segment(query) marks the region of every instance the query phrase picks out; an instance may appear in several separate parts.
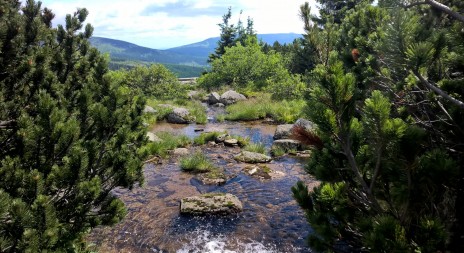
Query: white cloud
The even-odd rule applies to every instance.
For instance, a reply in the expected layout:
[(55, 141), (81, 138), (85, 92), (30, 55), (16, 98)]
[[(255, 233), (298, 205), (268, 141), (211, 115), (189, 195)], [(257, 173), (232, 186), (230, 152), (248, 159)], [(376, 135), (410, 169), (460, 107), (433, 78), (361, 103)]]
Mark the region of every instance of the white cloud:
[[(56, 15), (54, 24), (63, 23), (66, 14), (74, 12), (77, 7), (88, 9), (90, 13), (87, 21), (95, 27), (94, 36), (100, 36), (123, 40), (151, 48), (166, 48), (178, 46), (195, 42), (220, 35), (217, 24), (222, 22), (222, 16), (227, 10), (228, 5), (232, 7), (234, 23), (238, 19), (240, 10), (244, 10), (241, 17), (244, 22), (249, 15), (254, 21), (254, 28), (259, 33), (284, 33), (289, 32), (302, 33), (302, 23), (298, 16), (299, 6), (305, 2), (304, 0), (289, 0), (285, 1), (277, 0), (260, 1), (232, 0), (221, 1), (205, 0), (134, 0), (130, 1), (124, 0), (79, 0), (75, 1), (57, 0), (42, 0), (44, 6), (52, 9)], [(191, 9), (176, 9), (177, 6)], [(158, 8), (164, 10), (158, 13)], [(170, 16), (170, 10), (173, 11)]]

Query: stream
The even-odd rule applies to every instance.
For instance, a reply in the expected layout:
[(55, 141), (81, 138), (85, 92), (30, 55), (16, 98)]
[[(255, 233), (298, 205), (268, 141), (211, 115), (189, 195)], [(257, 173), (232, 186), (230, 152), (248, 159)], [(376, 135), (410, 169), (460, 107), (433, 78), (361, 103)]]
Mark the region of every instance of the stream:
[[(291, 188), (299, 179), (309, 184), (317, 183), (304, 170), (305, 159), (293, 156), (285, 156), (266, 164), (273, 170), (283, 172), (283, 177), (271, 180), (262, 180), (246, 175), (241, 172), (245, 164), (237, 163), (232, 157), (241, 152), (239, 147), (218, 147), (206, 145), (200, 147), (191, 147), (189, 151), (201, 150), (217, 165), (238, 176), (220, 186), (203, 185), (190, 174), (181, 172), (176, 157), (164, 160), (161, 164), (146, 164), (144, 168), (145, 182), (144, 187), (136, 187), (131, 191), (124, 189), (115, 189), (114, 194), (120, 197), (126, 205), (128, 213), (124, 220), (112, 227), (101, 227), (94, 229), (88, 239), (101, 252), (204, 252), (312, 252), (305, 244), (305, 237), (312, 231), (306, 220), (302, 211), (292, 197)], [(207, 113), (211, 121), (205, 125), (177, 125), (165, 123), (157, 123), (152, 127), (151, 132), (167, 131), (177, 134), (184, 134), (192, 138), (200, 134), (194, 130), (202, 127), (203, 131), (217, 130), (225, 130), (230, 134), (250, 137), (251, 141), (264, 143), (268, 151), (272, 143), (276, 126), (259, 122), (214, 122), (214, 116), (217, 112), (210, 109)], [(243, 202), (243, 212), (229, 216), (192, 216), (180, 215), (179, 208), (181, 198), (202, 194), (209, 192), (221, 192), (235, 194)]]

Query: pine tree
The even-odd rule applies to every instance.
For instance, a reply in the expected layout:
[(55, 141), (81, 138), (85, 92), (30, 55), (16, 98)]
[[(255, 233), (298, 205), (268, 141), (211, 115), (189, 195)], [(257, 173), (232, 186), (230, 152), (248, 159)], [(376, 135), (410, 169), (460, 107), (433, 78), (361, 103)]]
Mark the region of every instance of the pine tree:
[(107, 70), (107, 61), (95, 48), (91, 48), (88, 39), (92, 34), (93, 29), (89, 24), (80, 32), (88, 13), (86, 9), (79, 9), (72, 15), (66, 15), (66, 25), (51, 29), (53, 14), (48, 8), (42, 9), (40, 2), (29, 0), (23, 6), (17, 1), (0, 1), (0, 184), (0, 252), (78, 251), (86, 247), (82, 237), (94, 226), (112, 224), (119, 221), (125, 214), (124, 204), (110, 193), (116, 187), (131, 187), (138, 182), (142, 182), (141, 158), (136, 151), (146, 140), (141, 124), (141, 118), (144, 102), (142, 98), (128, 94), (124, 90), (113, 85), (106, 76)]
[(243, 45), (249, 41), (255, 43), (252, 41), (257, 41), (257, 36), (254, 30), (253, 25), (253, 21), (249, 16), (247, 19), (247, 24), (246, 29), (243, 25), (240, 17), (236, 26), (234, 24), (230, 24), (230, 20), (232, 16), (231, 7), (229, 7), (227, 13), (223, 15), (223, 23), (217, 25), (220, 27), (220, 39), (216, 48), (214, 54), (210, 54), (208, 61), (210, 64), (216, 59), (220, 58), (225, 53), (226, 49), (235, 46), (239, 42)]
[[(436, 15), (421, 8), (414, 10), (389, 6), (385, 9), (386, 2), (380, 2), (379, 6), (357, 5), (343, 20), (339, 25), (328, 23), (318, 33), (323, 35), (321, 40), (312, 40), (320, 55), (327, 55), (311, 73), (310, 91), (308, 95), (308, 116), (318, 127), (316, 131), (309, 133), (300, 128), (296, 133), (302, 141), (315, 147), (307, 170), (323, 182), (310, 193), (302, 181), (292, 188), (295, 198), (306, 213), (315, 233), (310, 235), (309, 242), (314, 249), (320, 251), (343, 251), (348, 246), (356, 251), (385, 252), (433, 252), (444, 251), (459, 252), (462, 247), (462, 190), (464, 157), (463, 110), (455, 100), (462, 101), (462, 73), (464, 69), (461, 61), (463, 25), (459, 20), (450, 20), (448, 15)], [(339, 34), (329, 44), (327, 38), (329, 32)]]

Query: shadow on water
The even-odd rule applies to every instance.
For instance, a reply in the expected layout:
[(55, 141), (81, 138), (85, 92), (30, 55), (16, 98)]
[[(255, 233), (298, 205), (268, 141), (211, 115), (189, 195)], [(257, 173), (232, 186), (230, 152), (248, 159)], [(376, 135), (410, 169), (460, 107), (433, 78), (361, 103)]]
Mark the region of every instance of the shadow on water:
[[(102, 252), (310, 252), (305, 243), (305, 238), (311, 230), (305, 219), (304, 214), (293, 199), (290, 188), (299, 180), (310, 182), (314, 181), (304, 171), (303, 166), (305, 161), (300, 158), (284, 157), (267, 164), (270, 168), (285, 173), (283, 177), (278, 179), (262, 181), (241, 173), (243, 166), (231, 158), (241, 150), (239, 148), (203, 148), (203, 152), (219, 166), (223, 167), (230, 173), (238, 175), (222, 186), (213, 186), (203, 185), (190, 174), (181, 172), (176, 159), (172, 158), (159, 165), (147, 164), (144, 169), (145, 185), (131, 190), (117, 189), (113, 192), (127, 204), (128, 214), (122, 222), (112, 227), (96, 228), (89, 238)], [(179, 203), (182, 198), (213, 191), (230, 193), (235, 195), (242, 201), (244, 208), (243, 212), (230, 216), (185, 216), (179, 214)], [(193, 125), (173, 125), (165, 123), (156, 124), (152, 131), (168, 131), (178, 134), (185, 134), (191, 138), (201, 134), (193, 130), (200, 127), (208, 131), (212, 129), (223, 129), (234, 135), (247, 136), (254, 142), (263, 142), (268, 149), (272, 143), (272, 139), (276, 126), (256, 123), (221, 123), (213, 122), (203, 126)]]

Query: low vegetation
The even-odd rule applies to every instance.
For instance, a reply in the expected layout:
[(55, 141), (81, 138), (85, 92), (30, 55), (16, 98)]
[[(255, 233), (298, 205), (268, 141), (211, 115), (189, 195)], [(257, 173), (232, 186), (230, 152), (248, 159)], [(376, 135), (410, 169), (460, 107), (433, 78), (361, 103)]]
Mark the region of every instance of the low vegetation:
[(194, 138), (193, 143), (199, 145), (203, 145), (211, 141), (215, 141), (217, 137), (223, 134), (225, 134), (225, 132), (205, 132), (207, 133), (202, 133), (198, 136)]
[(159, 132), (155, 135), (160, 139), (159, 141), (151, 142), (145, 145), (140, 151), (144, 154), (151, 156), (159, 156), (165, 158), (169, 155), (170, 151), (176, 148), (189, 146), (192, 142), (188, 136), (184, 135), (174, 135), (168, 132)]
[(200, 173), (209, 172), (215, 170), (215, 167), (209, 159), (202, 153), (198, 151), (188, 156), (181, 158), (180, 163), (180, 168), (184, 171), (186, 171), (196, 173)]
[(224, 119), (234, 121), (247, 121), (271, 118), (275, 121), (281, 123), (293, 123), (302, 116), (302, 111), (306, 104), (304, 100), (288, 100), (278, 101), (272, 100), (269, 94), (261, 94), (257, 97), (244, 101), (239, 101), (238, 103), (231, 105), (226, 108), (227, 113), (224, 117)]
[(207, 124), (207, 117), (205, 107), (200, 103), (202, 102), (192, 100), (188, 100), (184, 98), (177, 98), (179, 99), (167, 100), (159, 100), (149, 99), (146, 104), (152, 107), (156, 110), (156, 112), (146, 117), (153, 122), (160, 121), (166, 119), (167, 115), (172, 112), (175, 107), (182, 107), (187, 109), (192, 117), (195, 117), (195, 122), (199, 124)]
[(266, 154), (266, 149), (264, 144), (262, 143), (251, 143), (247, 145), (244, 148), (245, 151), (248, 151), (257, 153)]

